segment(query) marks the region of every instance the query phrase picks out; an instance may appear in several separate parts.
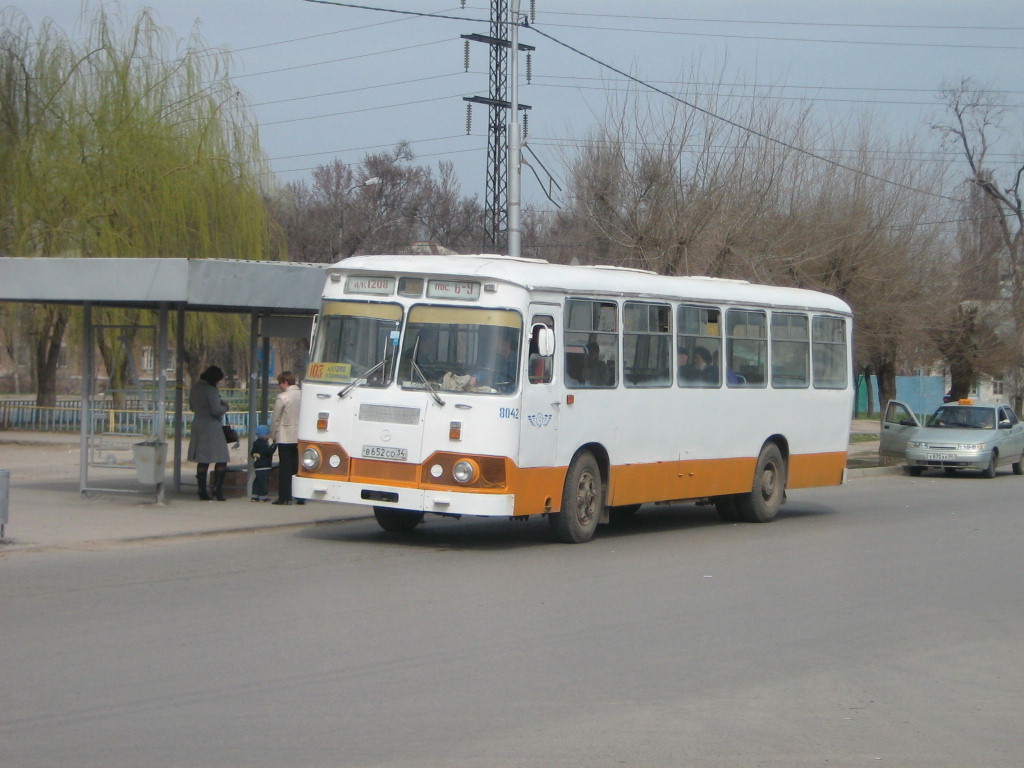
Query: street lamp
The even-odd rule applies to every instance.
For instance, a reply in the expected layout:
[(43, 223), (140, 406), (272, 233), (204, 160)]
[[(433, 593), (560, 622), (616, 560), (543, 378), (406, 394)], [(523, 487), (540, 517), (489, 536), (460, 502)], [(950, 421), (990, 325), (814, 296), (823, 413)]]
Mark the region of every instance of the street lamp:
[[(347, 189), (344, 194), (346, 198), (351, 193), (358, 189), (374, 186), (382, 185), (382, 178), (374, 176), (367, 179)], [(339, 209), (339, 220), (338, 237), (339, 249), (337, 256), (344, 258), (340, 249), (344, 244), (344, 208)]]

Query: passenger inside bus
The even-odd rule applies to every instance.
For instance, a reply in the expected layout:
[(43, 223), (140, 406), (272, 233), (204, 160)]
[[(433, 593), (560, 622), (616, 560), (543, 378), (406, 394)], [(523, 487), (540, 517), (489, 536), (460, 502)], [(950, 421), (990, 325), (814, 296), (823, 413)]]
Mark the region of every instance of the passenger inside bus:
[(718, 368), (714, 365), (712, 353), (705, 347), (697, 346), (694, 350), (693, 363), (681, 368), (680, 375), (684, 382), (694, 383), (700, 386), (717, 386), (719, 382)]
[(566, 385), (572, 387), (605, 387), (614, 385), (615, 377), (611, 367), (614, 362), (602, 360), (600, 356), (600, 345), (592, 333), (585, 344), (566, 345)]
[(515, 390), (518, 358), (518, 354), (513, 341), (512, 333), (505, 331), (499, 331), (496, 338), (493, 342), (494, 346), (490, 355), (483, 355), (489, 364), (478, 368), (473, 373), (468, 386), (474, 387), (488, 387), (501, 392), (509, 392)]
[(528, 355), (528, 375), (530, 384), (550, 383), (552, 379), (552, 357), (541, 355), (538, 337), (542, 331), (553, 328), (553, 320), (550, 316), (539, 315), (534, 317), (532, 332), (530, 336)]
[(681, 381), (687, 380), (691, 374), (691, 367), (689, 364), (689, 354), (688, 350), (680, 348), (677, 353), (677, 360), (678, 376)]

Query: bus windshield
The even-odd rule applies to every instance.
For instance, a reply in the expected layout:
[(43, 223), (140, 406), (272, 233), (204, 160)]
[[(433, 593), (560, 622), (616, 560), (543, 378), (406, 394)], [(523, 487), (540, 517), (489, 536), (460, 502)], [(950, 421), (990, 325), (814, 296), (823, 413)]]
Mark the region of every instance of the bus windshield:
[(397, 347), (402, 316), (402, 306), (395, 304), (337, 301), (325, 301), (310, 351), (310, 363), (306, 376), (306, 380), (329, 383), (350, 383), (355, 381), (373, 387), (384, 387), (392, 380), (394, 356)]
[(511, 393), (518, 387), (519, 353), (523, 322), (517, 312), (506, 310), (418, 305), (410, 308), (399, 366), (399, 381), (404, 389), (434, 389), (483, 393)]

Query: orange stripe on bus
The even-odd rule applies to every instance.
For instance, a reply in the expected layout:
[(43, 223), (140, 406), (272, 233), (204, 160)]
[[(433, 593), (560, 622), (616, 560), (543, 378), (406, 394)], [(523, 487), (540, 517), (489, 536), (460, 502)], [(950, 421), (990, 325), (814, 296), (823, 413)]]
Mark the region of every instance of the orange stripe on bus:
[[(676, 461), (645, 464), (612, 466), (607, 498), (608, 505), (616, 506), (657, 501), (700, 498), (717, 495), (749, 492), (752, 486), (756, 457)], [(513, 468), (508, 490), (516, 495), (515, 512), (516, 516), (559, 509), (567, 466), (555, 468)], [(787, 487), (793, 489), (841, 484), (846, 461), (845, 451), (794, 456), (790, 457)]]
[(842, 483), (843, 474), (847, 463), (847, 455), (845, 451), (827, 453), (794, 455), (790, 457), (787, 487), (793, 489), (837, 485)]
[[(611, 467), (607, 503), (613, 506), (652, 502), (702, 498), (717, 495), (747, 492), (751, 490), (756, 462), (754, 456), (736, 458), (671, 461), (646, 464), (630, 464)], [(520, 468), (507, 461), (507, 484), (504, 488), (473, 489), (452, 485), (447, 488), (482, 493), (510, 493), (515, 495), (514, 515), (519, 516), (555, 511), (560, 508), (567, 467)], [(845, 451), (791, 456), (788, 463), (787, 489), (837, 485), (841, 484), (847, 457)], [(371, 483), (413, 488), (438, 486), (419, 483), (421, 465), (415, 465), (352, 459), (350, 476), (305, 475), (324, 479), (345, 480), (356, 483)]]

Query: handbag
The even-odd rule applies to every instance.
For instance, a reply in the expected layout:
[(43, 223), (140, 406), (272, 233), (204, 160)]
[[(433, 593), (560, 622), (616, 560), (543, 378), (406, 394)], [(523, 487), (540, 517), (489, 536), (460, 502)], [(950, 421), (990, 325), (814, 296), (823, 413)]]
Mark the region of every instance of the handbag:
[(222, 428), (225, 439), (227, 443), (235, 443), (239, 442), (239, 437), (237, 431), (229, 424), (223, 424)]

